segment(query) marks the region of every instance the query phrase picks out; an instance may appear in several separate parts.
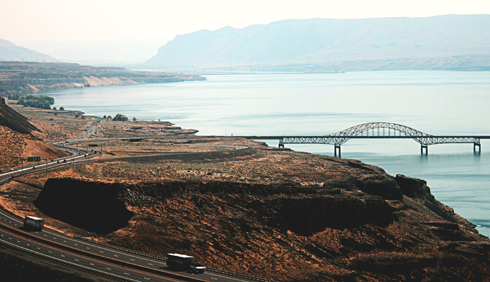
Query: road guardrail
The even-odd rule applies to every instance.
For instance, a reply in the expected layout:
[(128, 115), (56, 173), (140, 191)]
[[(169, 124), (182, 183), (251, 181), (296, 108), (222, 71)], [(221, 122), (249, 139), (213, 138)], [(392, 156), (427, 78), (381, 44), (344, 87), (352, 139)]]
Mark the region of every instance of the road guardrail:
[(91, 269), (83, 266), (68, 262), (55, 258), (30, 250), (24, 248), (4, 241), (0, 239), (0, 244), (2, 244), (17, 251), (27, 254), (34, 257), (54, 263), (67, 267), (75, 269), (92, 274), (102, 277), (111, 279), (116, 281), (127, 282), (137, 282), (137, 280), (130, 279), (118, 276), (114, 274), (106, 273), (96, 270)]
[[(163, 261), (167, 261), (167, 258), (151, 254), (141, 252), (107, 243), (98, 241), (80, 236), (74, 235), (73, 238), (104, 246), (108, 247), (127, 252), (138, 255)], [(277, 281), (264, 278), (261, 278), (247, 275), (229, 271), (214, 268), (206, 267), (207, 271), (223, 274), (230, 276), (237, 277), (249, 280), (263, 282), (277, 282)]]

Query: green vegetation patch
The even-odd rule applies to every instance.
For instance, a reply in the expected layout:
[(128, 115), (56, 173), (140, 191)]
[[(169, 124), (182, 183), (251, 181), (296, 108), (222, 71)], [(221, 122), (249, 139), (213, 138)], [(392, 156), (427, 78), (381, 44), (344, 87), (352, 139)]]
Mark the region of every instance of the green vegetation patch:
[(51, 109), (51, 105), (53, 105), (55, 101), (54, 98), (42, 95), (38, 96), (28, 95), (29, 96), (21, 97), (19, 98), (18, 103), (19, 104), (27, 107), (31, 107), (43, 109)]
[(124, 115), (118, 113), (113, 119), (113, 121), (128, 121), (128, 118)]

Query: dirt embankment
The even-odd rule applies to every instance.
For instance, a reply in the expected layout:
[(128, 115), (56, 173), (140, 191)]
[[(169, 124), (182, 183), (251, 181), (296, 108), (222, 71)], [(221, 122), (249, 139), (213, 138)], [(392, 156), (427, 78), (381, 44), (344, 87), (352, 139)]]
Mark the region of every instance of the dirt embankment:
[(0, 97), (0, 126), (9, 128), (20, 133), (29, 134), (40, 130), (34, 126), (34, 125), (30, 123), (28, 119), (22, 115), (18, 113), (7, 105), (4, 98)]
[[(378, 168), (349, 160), (325, 158), (324, 162), (333, 162), (338, 172), (349, 172), (349, 177), (331, 180), (310, 174), (312, 182), (323, 180), (323, 185), (279, 181), (272, 183), (246, 183), (238, 181), (168, 179), (154, 182), (101, 180), (97, 181), (71, 178), (49, 179), (35, 202), (37, 207), (48, 216), (64, 220), (85, 229), (99, 233), (98, 239), (157, 255), (164, 255), (168, 252), (179, 252), (193, 255), (205, 265), (283, 281), (418, 281), (479, 280), (490, 271), (490, 247), (488, 239), (479, 235), (472, 224), (456, 215), (452, 209), (435, 200), (424, 181), (403, 176), (391, 177)], [(118, 225), (109, 230), (100, 221), (106, 209), (113, 209), (109, 215)], [(87, 215), (83, 222), (67, 219), (77, 213)], [(92, 165), (90, 173), (95, 173)]]

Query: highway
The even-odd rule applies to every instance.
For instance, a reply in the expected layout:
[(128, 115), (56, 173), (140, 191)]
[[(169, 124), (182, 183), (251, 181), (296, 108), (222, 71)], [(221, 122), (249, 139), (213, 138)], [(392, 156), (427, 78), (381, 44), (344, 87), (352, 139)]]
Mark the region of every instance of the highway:
[(79, 139), (89, 139), (91, 136), (96, 135), (96, 134), (98, 130), (98, 124), (102, 118), (93, 116), (91, 117), (95, 118), (95, 119), (91, 125), (87, 126), (87, 128), (83, 130), (86, 132), (84, 133), (78, 137), (76, 138)]
[[(177, 272), (169, 270), (165, 262), (157, 259), (146, 257), (116, 249), (72, 238), (45, 227), (43, 231), (29, 231), (23, 229), (23, 221), (0, 211), (0, 243), (4, 244), (34, 255), (71, 265), (76, 267), (110, 276), (115, 279), (126, 281), (226, 281), (233, 282), (250, 280), (215, 273), (208, 271), (203, 274), (193, 274), (182, 271)], [(0, 173), (0, 185), (14, 177), (86, 161), (98, 155), (100, 152), (69, 146), (70, 142), (76, 142), (82, 139), (88, 140), (89, 137), (62, 142), (55, 142), (55, 146), (60, 149), (69, 152), (70, 156), (46, 161), (26, 166), (10, 171)], [(266, 279), (253, 279), (257, 281), (271, 281)], [(95, 133), (97, 129), (91, 129), (90, 133)], [(92, 126), (97, 127), (97, 123), (93, 122)], [(237, 149), (241, 147), (229, 146)]]
[(56, 168), (67, 165), (85, 161), (89, 159), (99, 155), (99, 152), (90, 150), (83, 149), (79, 149), (75, 147), (62, 147), (58, 145), (56, 147), (59, 149), (69, 152), (71, 155), (67, 157), (60, 158), (39, 162), (34, 164), (26, 165), (22, 167), (0, 173), (0, 184), (11, 178), (28, 174)]
[(112, 275), (132, 281), (247, 281), (244, 280), (208, 272), (201, 274), (191, 274), (184, 272), (176, 272), (169, 270), (165, 262), (155, 259), (145, 257), (103, 246), (71, 238), (63, 234), (50, 230), (46, 228), (42, 231), (28, 231), (23, 229), (23, 222), (4, 213), (0, 213), (0, 241), (8, 245), (14, 245), (38, 254), (100, 272)]

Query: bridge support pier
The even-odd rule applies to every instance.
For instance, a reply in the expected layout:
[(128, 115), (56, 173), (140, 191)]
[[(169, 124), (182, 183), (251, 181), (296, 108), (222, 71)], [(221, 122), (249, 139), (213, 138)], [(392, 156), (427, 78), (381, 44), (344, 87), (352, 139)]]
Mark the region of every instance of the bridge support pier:
[(428, 145), (421, 145), (421, 155), (424, 155), (424, 148), (425, 150), (425, 155), (428, 155)]
[(477, 146), (478, 148), (478, 154), (481, 154), (481, 143), (474, 143), (474, 154), (477, 154), (476, 149)]
[(284, 144), (282, 139), (279, 140), (278, 148), (284, 148)]
[(341, 145), (334, 145), (334, 156), (337, 157), (337, 150), (338, 152), (338, 157), (341, 158)]

